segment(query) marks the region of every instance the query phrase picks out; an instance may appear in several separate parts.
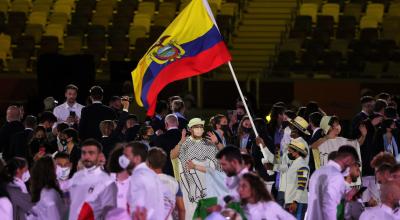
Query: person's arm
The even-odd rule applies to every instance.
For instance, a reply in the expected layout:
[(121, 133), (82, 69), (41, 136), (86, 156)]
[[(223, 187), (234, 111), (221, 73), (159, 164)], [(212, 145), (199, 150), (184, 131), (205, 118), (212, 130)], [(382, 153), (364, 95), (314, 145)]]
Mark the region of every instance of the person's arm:
[(208, 132), (207, 135), (207, 139), (216, 146), (218, 150), (222, 150), (220, 149), (224, 148), (224, 145), (219, 141), (217, 135), (212, 132)]
[(182, 129), (181, 139), (177, 145), (171, 150), (170, 155), (171, 159), (175, 159), (178, 158), (181, 145), (185, 142), (186, 138), (186, 130), (184, 129)]
[(318, 147), (322, 144), (327, 140), (328, 140), (327, 134), (326, 136), (322, 137), (313, 143), (311, 146), (312, 149), (318, 149)]
[(359, 128), (358, 128), (360, 132), (360, 137), (357, 139), (360, 146), (363, 145), (363, 144), (365, 141), (368, 131), (365, 124), (360, 124)]
[(187, 162), (188, 169), (192, 169), (197, 170), (201, 172), (206, 173), (206, 167), (204, 166), (198, 165), (194, 163), (190, 160)]
[(176, 199), (176, 205), (178, 212), (178, 220), (185, 220), (186, 211), (185, 208), (183, 198), (182, 196), (177, 196)]
[(345, 186), (343, 177), (339, 176), (336, 178), (330, 178), (329, 182), (328, 182), (323, 195), (320, 196), (320, 199), (322, 199), (322, 208), (321, 212), (323, 213), (324, 219), (329, 220), (336, 220), (337, 214), (337, 205), (339, 205), (343, 196), (344, 196), (344, 192)]

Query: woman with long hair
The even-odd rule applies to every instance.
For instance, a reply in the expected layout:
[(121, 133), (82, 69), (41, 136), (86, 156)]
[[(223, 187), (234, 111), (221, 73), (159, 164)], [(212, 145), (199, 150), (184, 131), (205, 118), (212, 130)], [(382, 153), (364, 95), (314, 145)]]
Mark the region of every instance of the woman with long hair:
[(14, 157), (8, 161), (2, 173), (1, 178), (4, 183), (10, 200), (12, 204), (13, 214), (15, 220), (22, 220), (26, 219), (25, 215), (29, 213), (33, 205), (31, 202), (31, 198), (27, 188), (26, 184), (30, 178), (28, 166), (28, 162), (23, 158), (18, 157)]
[(212, 129), (212, 131), (211, 132), (215, 134), (218, 141), (218, 145), (227, 146), (225, 145), (232, 144), (231, 139), (232, 133), (228, 124), (228, 119), (225, 115), (221, 114), (217, 114), (210, 119), (210, 125)]
[(81, 157), (81, 152), (79, 146), (79, 139), (77, 130), (73, 128), (67, 128), (62, 131), (60, 135), (60, 141), (63, 147), (63, 152), (67, 153), (69, 156), (69, 160), (72, 164), (71, 170), (70, 173), (69, 177), (70, 179), (77, 170), (77, 166), (79, 161)]
[(247, 115), (242, 118), (242, 119), (239, 124), (235, 144), (237, 146), (240, 148), (241, 152), (249, 154), (251, 153), (251, 149), (253, 145), (254, 143), (255, 145), (255, 137), (254, 133), (252, 129), (252, 125), (248, 116)]
[(32, 169), (31, 188), (31, 194), (32, 202), (36, 203), (27, 219), (52, 219), (57, 220), (61, 219), (64, 215), (65, 210), (62, 198), (61, 199), (62, 194), (61, 190), (60, 190), (56, 176), (56, 167), (54, 162), (51, 156), (47, 155), (38, 160), (34, 165)]
[(276, 220), (282, 219), (289, 220), (295, 220), (295, 217), (283, 209), (279, 204), (275, 202), (273, 198), (267, 190), (265, 185), (262, 179), (258, 176), (254, 174), (250, 173), (246, 173), (241, 177), (239, 184), (238, 191), (245, 214), (248, 220), (257, 220), (261, 219)]

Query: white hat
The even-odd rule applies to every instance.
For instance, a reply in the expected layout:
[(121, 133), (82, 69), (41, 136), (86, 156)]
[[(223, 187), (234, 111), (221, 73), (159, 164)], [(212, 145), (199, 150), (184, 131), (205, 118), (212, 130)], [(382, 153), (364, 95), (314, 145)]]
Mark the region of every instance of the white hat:
[(310, 135), (309, 131), (307, 130), (308, 126), (308, 122), (303, 118), (299, 116), (298, 116), (293, 120), (289, 120), (290, 125), (291, 124), (302, 132), (307, 135)]
[(203, 125), (204, 127), (205, 122), (206, 121), (204, 121), (199, 118), (194, 118), (190, 120), (188, 124), (188, 128), (190, 128), (196, 125)]

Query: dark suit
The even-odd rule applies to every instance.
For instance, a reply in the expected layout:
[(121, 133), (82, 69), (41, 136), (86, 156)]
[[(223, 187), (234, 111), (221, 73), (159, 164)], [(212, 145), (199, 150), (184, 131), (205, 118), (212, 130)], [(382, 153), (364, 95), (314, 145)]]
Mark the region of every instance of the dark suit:
[(310, 173), (310, 177), (315, 170), (315, 163), (314, 156), (311, 149), (311, 145), (318, 140), (323, 137), (323, 131), (322, 129), (318, 129), (314, 134), (312, 134), (308, 141), (307, 141), (310, 148), (309, 163)]
[(100, 122), (104, 120), (115, 120), (116, 118), (116, 114), (111, 108), (100, 103), (95, 103), (90, 105), (83, 108), (81, 112), (81, 117), (79, 125), (79, 132), (81, 140), (84, 140), (88, 138), (94, 138), (100, 141), (101, 135), (102, 137), (99, 127)]
[(178, 129), (171, 129), (167, 131), (165, 132), (167, 133), (162, 134), (155, 139), (154, 144), (156, 146), (161, 148), (166, 152), (167, 156), (167, 161), (163, 169), (163, 172), (169, 175), (174, 176), (170, 155), (171, 150), (178, 144), (181, 138), (181, 131)]
[(180, 117), (178, 117), (179, 127), (180, 130), (185, 129), (187, 129), (188, 121), (187, 119)]
[[(254, 143), (251, 150), (251, 155), (253, 159), (254, 165), (254, 169), (256, 170), (260, 177), (261, 177), (266, 181), (274, 181), (275, 179), (275, 175), (268, 175), (266, 169), (262, 163), (263, 155), (259, 146), (255, 144), (255, 141)], [(264, 142), (271, 153), (275, 154), (275, 150), (272, 138), (268, 135), (263, 135), (261, 134)]]
[(133, 141), (137, 139), (139, 132), (139, 131), (141, 127), (140, 125), (136, 125), (126, 130), (125, 135), (125, 141), (130, 142), (128, 141)]
[(165, 124), (164, 120), (159, 118), (159, 117), (154, 116), (151, 120), (150, 126), (151, 125), (154, 131), (155, 132), (159, 130), (165, 131)]
[(17, 133), (23, 131), (25, 128), (23, 124), (19, 121), (13, 121), (11, 122), (6, 122), (0, 129), (0, 152), (3, 152), (3, 157), (6, 161), (10, 159), (12, 154), (12, 150), (10, 145), (12, 136)]
[(19, 132), (13, 135), (10, 142), (10, 149), (11, 149), (10, 153), (10, 157), (19, 156), (17, 157), (22, 157), (27, 159), (31, 156), (29, 150), (29, 143), (33, 136), (33, 130), (31, 129), (26, 129), (24, 130)]

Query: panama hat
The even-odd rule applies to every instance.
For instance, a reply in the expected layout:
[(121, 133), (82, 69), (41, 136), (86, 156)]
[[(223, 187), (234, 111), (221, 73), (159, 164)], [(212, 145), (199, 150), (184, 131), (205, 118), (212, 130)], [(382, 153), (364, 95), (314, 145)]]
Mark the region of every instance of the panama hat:
[(308, 126), (308, 122), (303, 118), (299, 116), (298, 115), (295, 119), (289, 120), (289, 123), (296, 127), (298, 129), (302, 132), (307, 135), (310, 135), (309, 131), (307, 130)]
[(190, 128), (196, 125), (203, 125), (204, 127), (205, 121), (200, 119), (201, 118), (194, 118), (190, 120), (188, 124), (188, 128)]
[(301, 153), (305, 156), (307, 156), (308, 153), (306, 147), (303, 142), (302, 142), (298, 140), (293, 139), (293, 141), (292, 139), (288, 146), (289, 147)]

